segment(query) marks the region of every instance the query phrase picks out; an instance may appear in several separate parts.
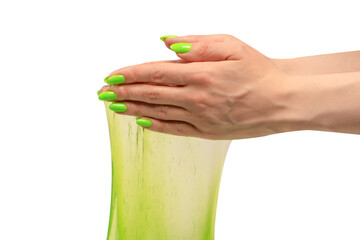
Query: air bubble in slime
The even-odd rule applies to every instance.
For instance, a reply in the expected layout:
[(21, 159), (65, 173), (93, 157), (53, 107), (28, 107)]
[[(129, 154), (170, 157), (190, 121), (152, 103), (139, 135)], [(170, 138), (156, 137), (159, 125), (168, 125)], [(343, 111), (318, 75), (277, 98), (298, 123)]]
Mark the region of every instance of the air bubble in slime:
[(110, 103), (105, 102), (106, 111), (110, 135), (112, 162), (112, 185), (110, 217), (107, 240), (214, 240), (216, 209), (221, 176), (226, 154), (231, 141), (227, 140), (218, 141), (189, 137), (177, 136), (150, 131), (138, 126), (135, 122), (135, 118), (117, 114), (107, 108)]

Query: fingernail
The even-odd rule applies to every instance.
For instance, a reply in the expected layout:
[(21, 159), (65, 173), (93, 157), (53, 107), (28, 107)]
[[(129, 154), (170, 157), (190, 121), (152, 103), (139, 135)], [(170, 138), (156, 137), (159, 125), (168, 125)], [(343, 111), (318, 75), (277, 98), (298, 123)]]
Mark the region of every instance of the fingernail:
[(109, 105), (109, 109), (116, 112), (124, 112), (128, 109), (127, 108), (126, 104), (122, 103), (114, 102), (116, 103), (113, 103)]
[(98, 96), (99, 100), (106, 101), (116, 100), (117, 96), (116, 96), (115, 92), (111, 91), (107, 91), (103, 92)]
[(137, 121), (140, 117), (136, 116), (137, 117), (135, 117)]
[(98, 90), (97, 93), (98, 97), (100, 93), (100, 90)]
[(136, 122), (139, 126), (145, 127), (149, 127), (153, 124), (152, 123), (150, 120), (146, 119), (137, 119)]
[(175, 35), (165, 35), (159, 38), (163, 41), (165, 41), (165, 39), (172, 37), (179, 37)]
[(120, 84), (125, 82), (125, 77), (122, 75), (115, 75), (107, 79), (107, 83), (111, 85)]
[(177, 53), (185, 53), (189, 52), (191, 48), (191, 44), (189, 43), (175, 43), (171, 45), (170, 48)]
[(109, 76), (108, 78), (108, 76), (104, 78), (104, 82), (107, 83), (108, 81)]

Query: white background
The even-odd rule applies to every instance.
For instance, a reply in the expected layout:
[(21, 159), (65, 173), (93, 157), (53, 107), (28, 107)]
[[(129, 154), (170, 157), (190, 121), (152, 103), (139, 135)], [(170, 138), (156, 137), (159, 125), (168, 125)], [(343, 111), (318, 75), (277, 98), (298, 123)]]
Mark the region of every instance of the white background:
[[(209, 1), (182, 0), (174, 1), (82, 1), (78, 0), (44, 1), (7, 0), (0, 3), (1, 36), (0, 41), (0, 103), (1, 109), (0, 142), (0, 240), (34, 239), (39, 240), (97, 240), (106, 238), (110, 204), (111, 171), (109, 138), (104, 106), (97, 98), (96, 92), (103, 84), (103, 77), (117, 68), (144, 62), (168, 59), (176, 59), (176, 55), (165, 47), (158, 37), (168, 34), (184, 35), (225, 33), (234, 35), (271, 58), (287, 58), (336, 52), (360, 50), (359, 26), (360, 18), (358, 0), (348, 1), (285, 0)], [(360, 135), (306, 131), (301, 131), (232, 142), (224, 168), (219, 198), (216, 225), (216, 240), (311, 239), (360, 239)]]

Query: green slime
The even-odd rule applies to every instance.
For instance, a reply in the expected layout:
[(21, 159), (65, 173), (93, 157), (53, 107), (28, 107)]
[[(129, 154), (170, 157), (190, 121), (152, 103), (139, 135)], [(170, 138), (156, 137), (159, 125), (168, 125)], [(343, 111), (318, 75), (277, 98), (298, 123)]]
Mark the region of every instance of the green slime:
[(109, 103), (105, 102), (110, 136), (112, 160), (112, 186), (110, 220), (107, 240), (213, 240), (214, 236), (217, 201), (222, 171), (227, 151), (231, 141), (227, 140), (218, 141), (189, 137), (176, 136), (152, 131), (137, 126), (135, 118), (118, 114), (108, 109)]

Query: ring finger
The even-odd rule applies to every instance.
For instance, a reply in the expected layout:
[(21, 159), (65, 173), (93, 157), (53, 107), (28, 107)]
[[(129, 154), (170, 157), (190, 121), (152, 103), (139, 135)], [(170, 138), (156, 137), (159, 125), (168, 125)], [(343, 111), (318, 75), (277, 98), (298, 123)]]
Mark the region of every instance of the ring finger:
[(170, 105), (163, 105), (151, 104), (142, 102), (128, 101), (124, 101), (122, 102), (114, 102), (109, 105), (109, 109), (117, 113), (126, 115), (142, 117), (149, 117), (158, 119), (163, 120), (183, 121), (188, 122), (191, 120), (189, 111), (181, 107), (174, 106)]

